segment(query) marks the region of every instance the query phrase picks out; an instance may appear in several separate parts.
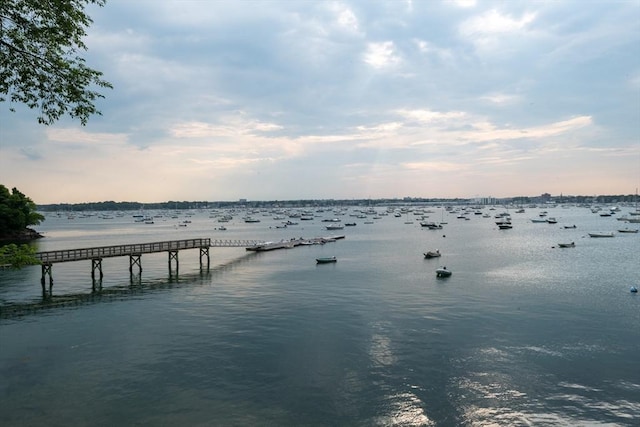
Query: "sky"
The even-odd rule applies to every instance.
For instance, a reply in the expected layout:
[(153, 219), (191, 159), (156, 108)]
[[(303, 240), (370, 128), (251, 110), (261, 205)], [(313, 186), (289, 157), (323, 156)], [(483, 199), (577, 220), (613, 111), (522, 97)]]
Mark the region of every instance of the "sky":
[(640, 0), (612, 1), (363, 0), (359, 1), (259, 0), (107, 0), (106, 7), (88, 6), (87, 11), (94, 21), (85, 38), (87, 65), (101, 71), (114, 88), (101, 90), (105, 97), (96, 103), (103, 115), (91, 117), (86, 127), (67, 117), (50, 126), (37, 124), (37, 113), (23, 106), (0, 104), (0, 184), (19, 189), (38, 204), (102, 201), (206, 201), (438, 197), (454, 198), (561, 195), (633, 194), (640, 185)]

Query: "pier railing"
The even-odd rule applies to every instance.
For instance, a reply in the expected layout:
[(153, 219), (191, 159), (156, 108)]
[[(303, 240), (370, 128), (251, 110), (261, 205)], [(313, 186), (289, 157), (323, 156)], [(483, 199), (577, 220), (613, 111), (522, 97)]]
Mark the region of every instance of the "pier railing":
[(151, 253), (210, 247), (211, 245), (211, 239), (205, 239), (200, 238), (193, 239), (134, 244), (127, 244), (87, 248), (39, 252), (35, 255), (43, 264), (47, 264), (113, 257), (132, 255), (138, 255)]
[(43, 264), (49, 264), (74, 261), (89, 260), (112, 257), (138, 255), (152, 253), (176, 251), (186, 249), (190, 249), (216, 247), (247, 247), (260, 243), (260, 241), (248, 240), (212, 240), (208, 238), (191, 239), (133, 244), (126, 244), (107, 246), (75, 249), (57, 250), (40, 252), (36, 253), (37, 259)]

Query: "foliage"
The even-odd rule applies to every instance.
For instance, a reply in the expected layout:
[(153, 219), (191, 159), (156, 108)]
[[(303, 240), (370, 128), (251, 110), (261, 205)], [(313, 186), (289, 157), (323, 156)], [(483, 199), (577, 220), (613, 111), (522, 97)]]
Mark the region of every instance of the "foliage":
[(0, 266), (8, 266), (12, 268), (21, 268), (28, 265), (36, 265), (41, 263), (36, 257), (36, 248), (27, 244), (23, 244), (19, 246), (15, 244), (11, 244), (0, 247)]
[(29, 198), (14, 187), (10, 193), (6, 186), (0, 184), (0, 236), (11, 234), (24, 231), (28, 226), (37, 225), (44, 220), (44, 216), (37, 212), (35, 203)]
[[(105, 97), (96, 91), (96, 87), (111, 88), (111, 84), (101, 78), (102, 73), (87, 66), (84, 59), (78, 55), (78, 51), (87, 49), (82, 39), (86, 34), (85, 30), (93, 22), (83, 9), (90, 4), (104, 6), (106, 0), (0, 0), (0, 102), (21, 103), (32, 109), (39, 109), (38, 122), (49, 126), (66, 113), (86, 124), (89, 116), (102, 113), (95, 107), (95, 100)], [(11, 105), (9, 111), (16, 111)]]

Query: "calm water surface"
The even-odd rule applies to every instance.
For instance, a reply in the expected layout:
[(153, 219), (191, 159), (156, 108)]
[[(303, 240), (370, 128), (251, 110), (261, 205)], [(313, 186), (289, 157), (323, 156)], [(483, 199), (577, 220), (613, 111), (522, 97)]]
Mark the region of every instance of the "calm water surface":
[[(498, 230), (491, 210), (491, 219), (472, 214), (468, 222), (434, 208), (429, 220), (449, 222), (443, 230), (427, 231), (412, 214), (364, 220), (341, 216), (342, 222), (356, 221), (359, 225), (339, 231), (347, 237), (334, 243), (261, 253), (246, 252), (243, 248), (211, 248), (211, 270), (200, 272), (197, 250), (181, 251), (179, 275), (168, 271), (167, 254), (142, 255), (142, 277), (129, 278), (127, 258), (104, 259), (102, 291), (91, 293), (90, 261), (55, 265), (52, 303), (42, 304), (39, 267), (0, 272), (0, 423), (4, 426), (245, 425), (560, 426), (640, 426), (640, 299), (628, 289), (640, 283), (640, 234), (616, 234), (614, 238), (588, 238), (588, 231), (614, 231), (625, 226), (613, 217), (600, 217), (586, 208), (550, 209), (558, 225), (531, 223), (539, 208), (513, 215), (514, 229)], [(209, 211), (194, 211), (189, 227), (177, 227), (178, 220), (166, 215), (151, 225), (134, 223), (130, 213), (113, 219), (48, 217), (40, 228), (48, 236), (39, 242), (39, 251), (190, 238), (253, 239), (275, 240), (330, 235), (321, 219), (335, 217), (333, 212), (318, 213), (315, 220), (278, 230), (272, 214), (259, 214), (260, 223), (245, 224), (238, 213), (223, 232)], [(455, 273), (448, 279), (435, 279), (435, 269), (444, 264)], [(316, 265), (315, 257), (336, 255), (337, 264)], [(423, 252), (438, 249), (444, 254), (440, 259), (424, 259)], [(576, 248), (558, 249), (557, 243), (575, 241)]]

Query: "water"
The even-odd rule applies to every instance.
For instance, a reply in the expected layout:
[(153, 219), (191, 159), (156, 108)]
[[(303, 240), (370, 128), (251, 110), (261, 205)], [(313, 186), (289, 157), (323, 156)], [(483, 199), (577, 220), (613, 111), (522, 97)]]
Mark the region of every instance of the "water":
[[(614, 231), (623, 225), (614, 218), (602, 218), (583, 208), (549, 210), (560, 222), (556, 225), (530, 223), (540, 210), (513, 215), (514, 229), (498, 230), (493, 219), (472, 215), (468, 222), (446, 213), (444, 230), (430, 231), (419, 226), (417, 216), (384, 216), (370, 224), (344, 215), (343, 222), (354, 220), (359, 224), (341, 231), (347, 238), (334, 243), (254, 254), (239, 248), (211, 248), (211, 271), (200, 272), (198, 250), (180, 251), (179, 275), (168, 272), (167, 254), (142, 255), (143, 275), (130, 281), (127, 258), (104, 259), (102, 292), (91, 293), (90, 261), (53, 265), (55, 306), (41, 306), (40, 267), (0, 272), (0, 412), (3, 426), (134, 425), (249, 425), (558, 426), (631, 426), (640, 424), (640, 299), (628, 290), (640, 281), (640, 234), (616, 234), (614, 239), (587, 238), (589, 231)], [(261, 223), (246, 224), (237, 217), (222, 232), (207, 211), (195, 212), (188, 227), (176, 227), (178, 220), (166, 216), (149, 225), (134, 223), (129, 213), (116, 219), (49, 217), (40, 227), (48, 237), (38, 242), (39, 250), (46, 250), (200, 237), (271, 240), (329, 235), (320, 219), (336, 216), (329, 211), (289, 229), (276, 229), (272, 215), (259, 216)], [(450, 278), (436, 280), (435, 269), (443, 264), (454, 272)], [(336, 255), (336, 264), (315, 265), (315, 257)], [(444, 254), (440, 259), (423, 259), (422, 252), (438, 249)], [(576, 241), (576, 248), (555, 249), (558, 242)], [(439, 209), (428, 219), (438, 221), (443, 217)]]

